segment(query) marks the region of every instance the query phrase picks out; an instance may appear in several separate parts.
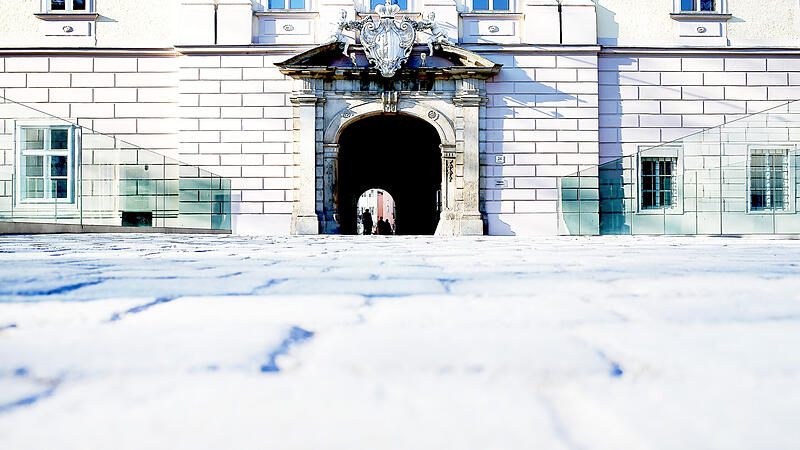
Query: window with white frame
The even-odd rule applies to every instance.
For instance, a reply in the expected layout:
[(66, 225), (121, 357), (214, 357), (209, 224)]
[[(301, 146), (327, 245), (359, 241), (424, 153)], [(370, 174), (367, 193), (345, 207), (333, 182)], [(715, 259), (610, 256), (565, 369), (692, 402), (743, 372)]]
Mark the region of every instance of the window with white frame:
[(705, 13), (720, 12), (720, 4), (722, 0), (680, 0), (680, 12), (684, 12), (688, 13), (699, 12)]
[(472, 0), (472, 11), (492, 10), (503, 11), (508, 11), (510, 6), (510, 0)]
[(94, 9), (94, 0), (46, 0), (46, 11), (52, 13), (91, 13)]
[(68, 126), (21, 126), (18, 130), (18, 149), (17, 180), (18, 198), (23, 202), (47, 202), (74, 203), (75, 175), (75, 128)]
[[(399, 6), (401, 10), (408, 10), (408, 0), (391, 0), (391, 4), (395, 4)], [(370, 10), (373, 12), (376, 6), (385, 4), (385, 0), (370, 0)]]
[(306, 9), (306, 0), (268, 0), (268, 8), (271, 10), (291, 9), (292, 10), (302, 10)]
[(667, 209), (672, 208), (675, 203), (675, 177), (677, 162), (677, 158), (671, 157), (640, 157), (640, 163), (641, 185), (641, 209), (645, 210), (662, 209)]
[(763, 211), (776, 211), (788, 209), (790, 203), (789, 198), (790, 190), (788, 149), (755, 149), (750, 152), (749, 163), (749, 210), (754, 212)]

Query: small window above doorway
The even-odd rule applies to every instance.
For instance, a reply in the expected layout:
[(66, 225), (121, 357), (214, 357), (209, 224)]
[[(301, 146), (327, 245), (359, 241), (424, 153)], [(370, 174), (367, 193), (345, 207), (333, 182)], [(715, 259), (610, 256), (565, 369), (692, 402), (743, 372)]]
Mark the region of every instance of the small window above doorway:
[(94, 13), (94, 0), (45, 0), (46, 7), (45, 5), (44, 11), (50, 13), (75, 13), (77, 14)]

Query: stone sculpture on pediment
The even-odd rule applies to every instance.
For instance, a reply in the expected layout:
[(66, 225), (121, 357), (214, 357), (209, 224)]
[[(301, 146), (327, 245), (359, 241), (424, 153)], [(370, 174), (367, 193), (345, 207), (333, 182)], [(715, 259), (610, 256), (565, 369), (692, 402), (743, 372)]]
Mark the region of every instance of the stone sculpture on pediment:
[(433, 56), (434, 45), (455, 45), (447, 36), (435, 19), (435, 13), (429, 13), (427, 19), (419, 20), (412, 20), (407, 17), (397, 18), (400, 8), (397, 4), (392, 4), (390, 0), (386, 0), (384, 4), (377, 5), (374, 10), (378, 17), (370, 16), (363, 19), (347, 20), (347, 14), (346, 10), (341, 10), (341, 18), (336, 24), (336, 29), (325, 44), (337, 42), (343, 45), (343, 53), (355, 61), (352, 55), (347, 54), (353, 38), (347, 35), (344, 31), (354, 31), (363, 46), (368, 61), (379, 70), (382, 76), (389, 78), (393, 76), (408, 60), (417, 37), (417, 31), (423, 32), (429, 35), (427, 42), (430, 56)]

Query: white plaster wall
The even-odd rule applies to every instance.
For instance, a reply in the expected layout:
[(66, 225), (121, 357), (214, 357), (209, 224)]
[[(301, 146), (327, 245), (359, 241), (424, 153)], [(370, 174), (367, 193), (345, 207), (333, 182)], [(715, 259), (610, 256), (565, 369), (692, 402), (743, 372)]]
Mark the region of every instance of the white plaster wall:
[(763, 2), (748, 0), (730, 0), (729, 11), (734, 17), (728, 24), (728, 35), (732, 45), (792, 45), (797, 46), (800, 38), (800, 1), (794, 0), (774, 0), (767, 2)]
[[(138, 0), (134, 1), (112, 0), (97, 0), (97, 11), (100, 15), (99, 20), (90, 22), (95, 29), (91, 36), (46, 36), (48, 29), (65, 22), (53, 22), (37, 18), (34, 14), (42, 12), (41, 0), (6, 0), (2, 2), (2, 14), (0, 14), (0, 47), (67, 47), (71, 46), (90, 47), (169, 47), (175, 44), (179, 29), (178, 22), (179, 0)], [(70, 21), (69, 24), (81, 24), (87, 21)]]
[(598, 39), (602, 45), (647, 45), (648, 43), (665, 42), (674, 40), (673, 22), (669, 15), (673, 10), (673, 0), (596, 0), (598, 27)]
[[(598, 40), (602, 45), (637, 46), (647, 46), (674, 45), (678, 40), (676, 21), (669, 17), (674, 8), (673, 0), (597, 0)], [(768, 45), (797, 45), (800, 29), (800, 3), (796, 0), (772, 0), (766, 3), (752, 0), (727, 0), (728, 12), (734, 16), (726, 25), (730, 46)]]
[(718, 126), (748, 114), (756, 113), (777, 105), (800, 98), (800, 54), (781, 56), (766, 54), (745, 55), (733, 52), (688, 56), (665, 51), (660, 54), (602, 54), (599, 59), (600, 153), (602, 161), (634, 153), (641, 147), (648, 147), (678, 139), (707, 128)]

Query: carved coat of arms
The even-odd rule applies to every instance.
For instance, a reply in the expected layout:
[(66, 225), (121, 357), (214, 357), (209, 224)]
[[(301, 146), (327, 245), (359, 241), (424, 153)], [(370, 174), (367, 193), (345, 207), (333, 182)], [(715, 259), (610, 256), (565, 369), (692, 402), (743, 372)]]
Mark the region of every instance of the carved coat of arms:
[[(434, 12), (429, 13), (427, 20), (410, 20), (407, 16), (400, 19), (395, 18), (400, 9), (398, 5), (390, 3), (393, 0), (385, 0), (385, 4), (377, 5), (374, 10), (378, 17), (377, 22), (373, 17), (357, 20), (347, 21), (347, 11), (341, 10), (341, 18), (336, 25), (336, 30), (326, 43), (338, 42), (343, 44), (343, 53), (347, 56), (351, 38), (345, 35), (344, 31), (355, 31), (359, 36), (369, 62), (378, 68), (383, 77), (392, 77), (401, 66), (407, 62), (416, 39), (416, 30), (428, 34), (427, 44), (431, 56), (433, 55), (434, 45), (454, 45), (448, 38), (446, 34), (436, 22)], [(355, 65), (354, 55), (349, 55), (353, 60)]]
[(392, 77), (395, 73), (408, 59), (415, 41), (416, 35), (414, 23), (406, 18), (399, 20), (395, 19), (395, 15), (400, 11), (400, 6), (390, 3), (391, 0), (386, 0), (386, 4), (376, 6), (375, 11), (379, 17), (377, 22), (370, 18), (365, 21), (359, 31), (360, 37), (368, 60), (377, 67), (384, 77)]

